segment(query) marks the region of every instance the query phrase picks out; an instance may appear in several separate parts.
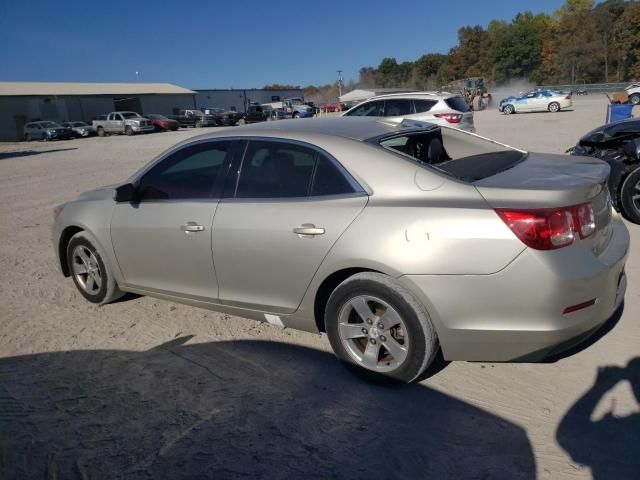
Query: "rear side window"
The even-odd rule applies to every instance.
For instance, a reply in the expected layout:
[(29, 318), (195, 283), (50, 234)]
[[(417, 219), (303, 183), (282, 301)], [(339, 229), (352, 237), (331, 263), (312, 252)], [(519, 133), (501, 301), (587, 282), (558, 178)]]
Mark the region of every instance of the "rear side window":
[(352, 185), (334, 163), (325, 156), (318, 154), (316, 169), (313, 181), (311, 196), (335, 195), (346, 194), (354, 192)]
[(236, 198), (279, 198), (308, 197), (315, 164), (315, 150), (282, 142), (271, 142), (257, 141), (250, 143), (242, 165), (240, 176), (236, 193)]
[(383, 116), (383, 109), (384, 101), (371, 101), (373, 102), (368, 102), (357, 107), (353, 110), (345, 115), (349, 116)]
[(414, 100), (415, 113), (421, 113), (428, 112), (433, 106), (437, 104), (437, 100), (415, 99)]
[(156, 165), (143, 176), (138, 187), (142, 200), (163, 199), (197, 199), (216, 198), (220, 196), (221, 177), (226, 169), (222, 166), (227, 164), (232, 142), (228, 141), (223, 141), (196, 145), (186, 147), (171, 155)]
[(384, 112), (384, 116), (388, 117), (391, 116), (399, 116), (410, 115), (412, 112), (412, 100), (406, 99), (393, 99), (389, 100), (386, 100), (385, 105)]
[(445, 103), (452, 109), (461, 112), (470, 112), (471, 110), (468, 104), (463, 98), (459, 96), (455, 96), (447, 99), (445, 99)]

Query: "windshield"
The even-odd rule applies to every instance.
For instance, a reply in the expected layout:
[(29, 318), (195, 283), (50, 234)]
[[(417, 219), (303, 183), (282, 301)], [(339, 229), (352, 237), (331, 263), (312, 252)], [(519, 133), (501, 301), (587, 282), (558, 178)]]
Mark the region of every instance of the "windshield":
[(55, 128), (60, 127), (60, 125), (56, 123), (52, 122), (42, 122), (40, 124), (42, 128)]
[(122, 112), (121, 114), (123, 118), (127, 119), (130, 118), (136, 118), (141, 116), (137, 113), (135, 112)]
[(473, 182), (498, 173), (512, 167), (526, 157), (526, 152), (508, 146), (482, 137), (451, 128), (444, 128), (438, 127), (416, 132), (410, 132), (380, 139), (379, 143), (382, 147), (411, 157), (420, 163), (434, 168), (448, 175), (463, 181)]

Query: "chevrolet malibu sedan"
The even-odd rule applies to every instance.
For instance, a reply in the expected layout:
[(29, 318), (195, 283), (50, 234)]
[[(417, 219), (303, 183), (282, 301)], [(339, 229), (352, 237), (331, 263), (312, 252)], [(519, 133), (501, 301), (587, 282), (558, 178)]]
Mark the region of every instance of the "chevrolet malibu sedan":
[(508, 97), (500, 101), (498, 110), (507, 115), (515, 113), (532, 112), (542, 112), (547, 111), (556, 113), (563, 109), (566, 109), (572, 106), (572, 97), (570, 93), (566, 93), (548, 90), (538, 90), (515, 96)]
[(628, 231), (612, 207), (607, 187), (608, 165), (598, 159), (529, 153), (455, 129), (418, 122), (388, 123), (376, 118), (331, 118), (303, 122), (288, 120), (248, 126), (198, 136), (172, 147), (121, 184), (92, 190), (55, 209), (54, 246), (63, 275), (71, 277), (82, 295), (90, 302), (105, 304), (130, 291), (297, 329), (326, 333), (338, 358), (362, 371), (409, 383), (420, 377), (440, 349), (446, 360), (535, 361), (570, 347), (595, 332), (621, 305), (627, 284), (624, 269), (629, 243)]

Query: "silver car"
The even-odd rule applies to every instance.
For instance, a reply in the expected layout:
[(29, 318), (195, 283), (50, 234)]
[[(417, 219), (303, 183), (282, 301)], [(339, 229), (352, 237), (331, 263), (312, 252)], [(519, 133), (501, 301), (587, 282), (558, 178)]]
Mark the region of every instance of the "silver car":
[(388, 121), (398, 123), (403, 120), (415, 120), (432, 123), (437, 125), (453, 127), (470, 132), (475, 132), (474, 119), (474, 113), (465, 100), (459, 95), (446, 92), (411, 92), (389, 94), (373, 97), (351, 108), (341, 115), (348, 117), (364, 116), (373, 117), (386, 117)]
[(134, 292), (312, 332), (325, 331), (338, 358), (365, 370), (409, 383), (419, 377), (440, 349), (446, 360), (537, 361), (590, 335), (611, 317), (623, 301), (626, 285), (624, 269), (629, 243), (628, 230), (612, 208), (606, 182), (610, 167), (597, 159), (528, 153), (466, 132), (412, 121), (394, 125), (375, 118), (335, 118), (264, 123), (211, 133), (186, 140), (165, 152), (122, 184), (90, 191), (55, 209), (53, 242), (63, 274), (71, 277), (86, 300), (103, 305), (128, 292)]

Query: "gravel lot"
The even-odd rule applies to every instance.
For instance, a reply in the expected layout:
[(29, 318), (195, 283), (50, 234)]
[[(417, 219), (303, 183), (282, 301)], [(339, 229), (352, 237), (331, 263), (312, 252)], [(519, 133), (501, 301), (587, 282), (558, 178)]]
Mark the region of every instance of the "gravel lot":
[[(0, 478), (333, 478), (534, 479), (639, 478), (640, 466), (640, 227), (629, 224), (633, 243), (627, 267), (628, 287), (625, 308), (615, 327), (598, 342), (571, 357), (544, 364), (453, 363), (420, 384), (403, 388), (386, 388), (359, 381), (333, 360), (326, 337), (293, 331), (150, 298), (131, 298), (103, 307), (91, 306), (56, 269), (50, 237), (52, 208), (80, 192), (122, 180), (168, 146), (203, 130), (185, 130), (145, 136), (100, 138), (0, 145)], [(573, 111), (504, 116), (495, 110), (476, 113), (477, 133), (526, 149), (560, 154), (584, 133), (605, 121), (605, 97), (577, 98)]]

